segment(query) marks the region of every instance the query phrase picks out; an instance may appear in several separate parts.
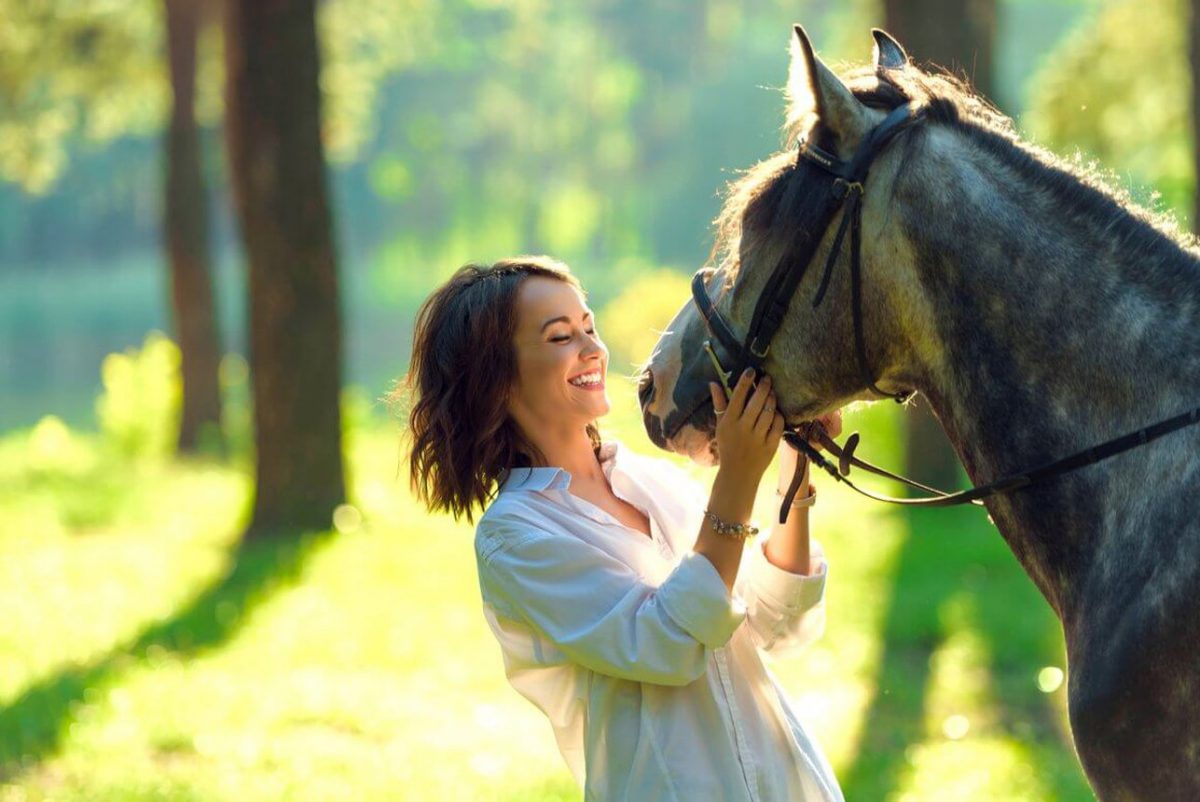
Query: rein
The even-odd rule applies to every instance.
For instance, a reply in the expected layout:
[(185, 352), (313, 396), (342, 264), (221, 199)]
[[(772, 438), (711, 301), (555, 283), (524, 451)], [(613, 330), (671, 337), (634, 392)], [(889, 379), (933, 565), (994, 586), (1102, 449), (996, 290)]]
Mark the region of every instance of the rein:
[[(964, 491), (946, 492), (884, 470), (854, 456), (860, 436), (853, 432), (841, 447), (815, 421), (786, 429), (784, 440), (837, 480), (869, 499), (908, 506), (943, 507), (969, 503), (982, 506), (984, 498), (1015, 490), (1095, 463), (1150, 442), (1185, 427), (1200, 422), (1200, 407), (1063, 458)], [(889, 113), (881, 123), (871, 130), (848, 162), (806, 141), (799, 143), (797, 161), (803, 158), (833, 176), (825, 188), (827, 196), (813, 229), (825, 232), (840, 208), (842, 214), (812, 306), (816, 309), (823, 301), (846, 234), (850, 232), (850, 268), (852, 313), (857, 361), (865, 385), (879, 395), (904, 403), (914, 392), (889, 393), (877, 387), (866, 352), (861, 309), (861, 211), (866, 179), (872, 162), (897, 135), (921, 119), (921, 112), (904, 103)], [(746, 337), (740, 340), (708, 295), (704, 279), (714, 271), (703, 268), (692, 277), (692, 297), (712, 338), (702, 344), (727, 395), (731, 394), (730, 379), (749, 366), (759, 375), (771, 343), (786, 316), (793, 297), (822, 239), (809, 237), (793, 254), (781, 258), (769, 277), (755, 305)], [(926, 498), (892, 498), (859, 488), (847, 478), (852, 466), (932, 494)], [(804, 470), (800, 463), (782, 500), (779, 521), (785, 524), (790, 506), (802, 482)], [(839, 461), (836, 466), (808, 442), (813, 438)]]

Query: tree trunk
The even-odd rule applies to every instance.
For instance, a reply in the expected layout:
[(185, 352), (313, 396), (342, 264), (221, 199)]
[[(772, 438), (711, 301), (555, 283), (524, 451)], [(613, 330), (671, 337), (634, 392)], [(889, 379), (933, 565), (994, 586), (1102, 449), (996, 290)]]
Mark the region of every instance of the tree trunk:
[[(885, 28), (895, 37), (918, 64), (933, 64), (967, 76), (976, 90), (991, 100), (994, 92), (992, 63), (996, 24), (996, 0), (885, 0)], [(909, 476), (942, 489), (954, 489), (959, 486), (964, 473), (944, 431), (925, 398), (919, 395), (908, 408), (905, 430), (906, 447), (905, 470)], [(920, 491), (909, 493), (921, 497)]]
[(344, 499), (339, 398), (341, 375), (341, 330), (338, 283), (320, 129), (319, 58), (315, 25), (315, 0), (226, 0), (226, 131), (237, 218), (249, 265), (249, 321), (256, 450), (256, 492), (249, 535), (329, 528), (333, 509)]
[(1189, 18), (1188, 37), (1188, 50), (1192, 87), (1191, 97), (1192, 147), (1194, 172), (1192, 230), (1200, 232), (1200, 0), (1191, 0), (1188, 7)]
[(164, 0), (165, 8), (167, 55), (173, 99), (166, 140), (164, 235), (170, 274), (171, 299), (176, 335), (181, 353), (182, 391), (182, 413), (178, 441), (179, 451), (194, 452), (202, 443), (221, 449), (221, 404), (218, 374), (220, 351), (214, 304), (209, 251), (207, 197), (201, 164), (199, 138), (194, 113), (196, 47), (201, 17), (200, 0)]
[(968, 77), (975, 89), (991, 100), (995, 88), (993, 82), (993, 46), (996, 30), (996, 0), (885, 0), (885, 27), (902, 45), (918, 64), (932, 63)]

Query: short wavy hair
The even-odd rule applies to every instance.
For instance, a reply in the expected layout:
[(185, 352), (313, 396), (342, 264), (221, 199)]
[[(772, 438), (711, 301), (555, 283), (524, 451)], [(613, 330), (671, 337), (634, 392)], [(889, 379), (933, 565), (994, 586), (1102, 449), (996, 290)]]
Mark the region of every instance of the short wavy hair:
[[(500, 261), (488, 266), (469, 264), (461, 268), (423, 303), (416, 318), (410, 370), (389, 396), (394, 403), (408, 397), (412, 404), (408, 419), (410, 485), (414, 493), (431, 511), (445, 511), (473, 522), (475, 509), (487, 507), (506, 470), (545, 463), (545, 458), (524, 435), (507, 410), (508, 395), (518, 375), (514, 338), (517, 317), (516, 302), (519, 286), (529, 277), (540, 276), (562, 281), (583, 292), (580, 283), (565, 264), (544, 256), (521, 256)], [(593, 421), (587, 431), (597, 452), (601, 442), (598, 428)]]

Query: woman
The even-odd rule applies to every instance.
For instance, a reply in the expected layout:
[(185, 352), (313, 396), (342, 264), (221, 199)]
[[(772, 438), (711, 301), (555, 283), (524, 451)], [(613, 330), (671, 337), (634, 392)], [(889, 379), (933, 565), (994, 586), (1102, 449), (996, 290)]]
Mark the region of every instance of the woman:
[[(763, 545), (743, 551), (758, 483), (779, 445), (783, 426), (767, 376), (754, 387), (750, 374), (741, 377), (729, 398), (712, 385), (720, 465), (708, 495), (670, 462), (636, 455), (615, 442), (602, 443), (595, 421), (610, 410), (605, 387), (608, 357), (578, 282), (563, 265), (542, 256), (462, 268), (424, 304), (418, 317), (408, 386), (415, 400), (410, 418), (412, 487), (429, 507), (472, 519), (476, 509), (487, 507), (476, 527), (475, 549), (485, 617), (500, 645), (509, 682), (548, 716), (564, 759), (589, 800), (692, 801), (703, 800), (842, 800), (842, 795), (823, 755), (806, 734), (759, 653), (795, 651), (823, 629), (826, 565), (808, 536), (807, 507), (814, 502), (813, 487)], [(780, 489), (791, 479), (796, 456), (785, 446), (781, 455)]]

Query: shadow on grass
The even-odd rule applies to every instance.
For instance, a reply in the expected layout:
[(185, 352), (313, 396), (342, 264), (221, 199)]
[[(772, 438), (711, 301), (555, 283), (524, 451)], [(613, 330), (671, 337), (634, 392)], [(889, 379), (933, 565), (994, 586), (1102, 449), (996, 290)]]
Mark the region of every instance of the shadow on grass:
[(1063, 742), (1056, 721), (1058, 713), (1052, 698), (1041, 693), (1034, 682), (1039, 668), (1061, 661), (1061, 631), (1054, 616), (981, 509), (897, 510), (908, 532), (896, 560), (890, 599), (882, 630), (883, 649), (855, 760), (841, 780), (846, 799), (883, 799), (898, 791), (908, 764), (908, 749), (925, 740), (925, 711), (930, 679), (930, 659), (946, 636), (939, 611), (955, 594), (970, 593), (972, 618), (986, 650), (992, 694), (1003, 733), (1026, 746), (1035, 773), (1051, 798), (1058, 800), (1092, 799), (1070, 746)]
[(984, 640), (988, 653), (992, 692), (999, 714), (999, 727), (1011, 738), (1025, 745), (1037, 775), (1049, 798), (1062, 802), (1091, 802), (1095, 799), (1076, 756), (1066, 725), (1062, 723), (1061, 696), (1045, 694), (1037, 688), (1036, 679), (1039, 670), (1047, 665), (1065, 669), (1061, 625), (1051, 609), (1011, 555), (998, 532), (991, 531), (993, 546), (1003, 551), (1004, 561), (994, 561), (985, 572), (976, 572), (968, 577), (968, 588), (973, 594), (974, 612), (973, 621)]
[(245, 538), (231, 551), (228, 571), (171, 617), (149, 625), (133, 640), (119, 646), (89, 663), (68, 667), (26, 688), (13, 702), (0, 711), (0, 781), (29, 768), (57, 750), (73, 716), (73, 709), (84, 700), (87, 691), (110, 683), (128, 669), (164, 652), (187, 657), (221, 646), (234, 635), (252, 611), (279, 590), (293, 584), (311, 555), (332, 536), (327, 532)]

